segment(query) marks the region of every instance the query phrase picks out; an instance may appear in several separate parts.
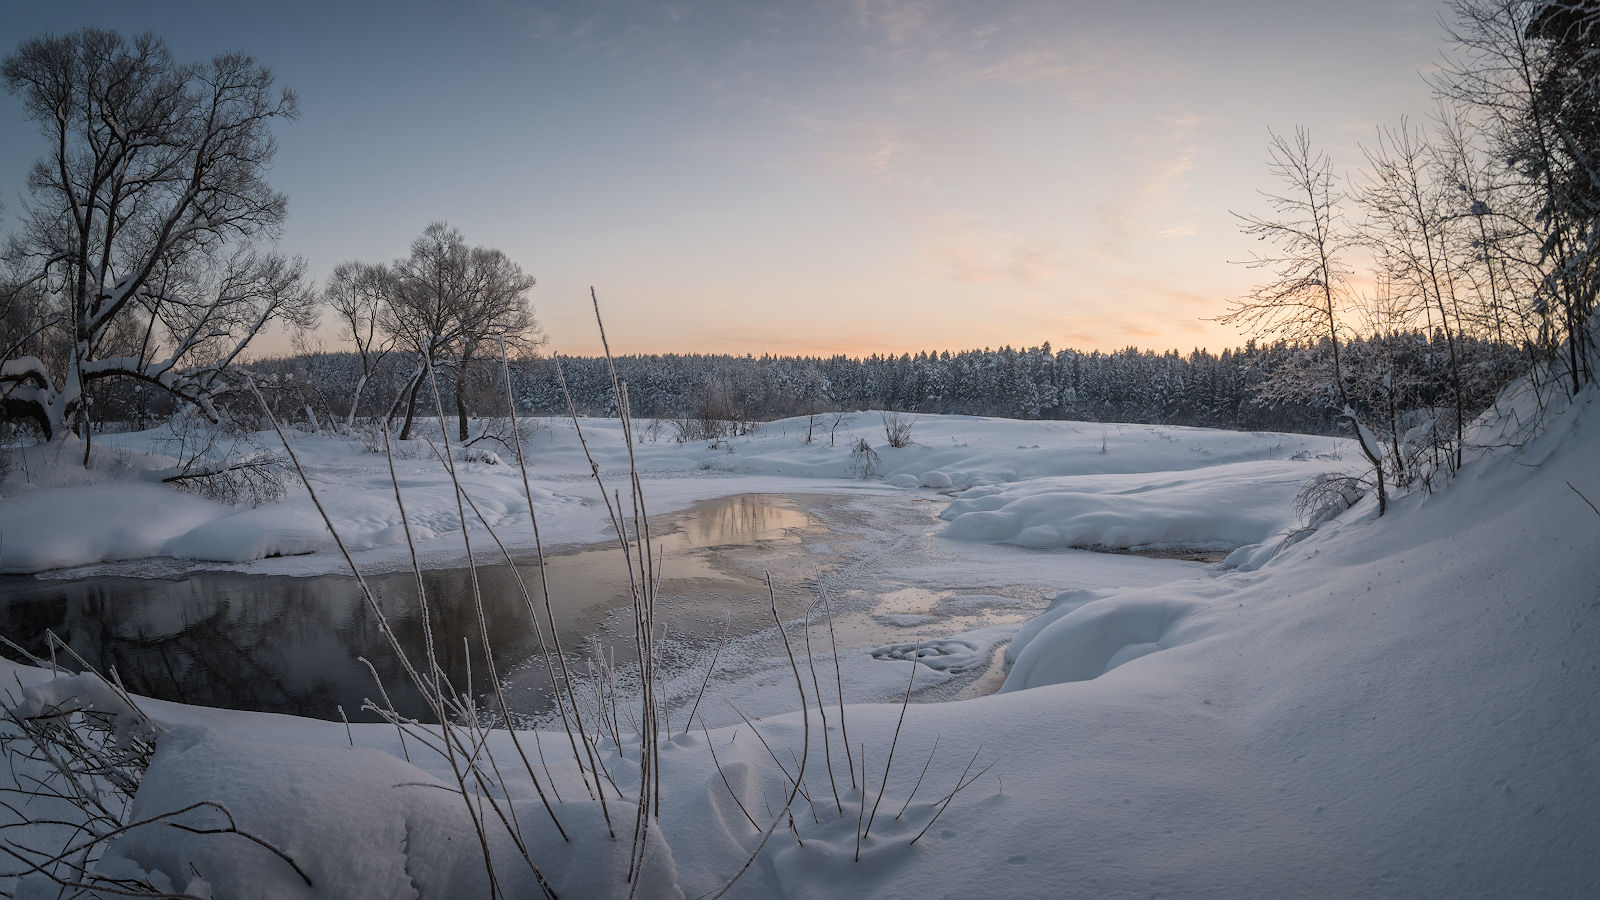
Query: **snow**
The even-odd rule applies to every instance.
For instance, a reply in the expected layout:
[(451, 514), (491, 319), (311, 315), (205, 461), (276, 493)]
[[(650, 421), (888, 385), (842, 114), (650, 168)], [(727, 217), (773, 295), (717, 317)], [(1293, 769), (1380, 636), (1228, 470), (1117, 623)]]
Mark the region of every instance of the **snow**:
[[(115, 843), (109, 864), (123, 863), (132, 871), (157, 871), (175, 884), (190, 876), (190, 866), (202, 874), (217, 897), (391, 898), (429, 896), (486, 896), (489, 891), (481, 854), (464, 806), (444, 781), (386, 752), (360, 747), (319, 747), (242, 739), (199, 726), (181, 726), (163, 735), (135, 803), (133, 816), (141, 820), (208, 801), (226, 808), (244, 832), (273, 835), (273, 844), (303, 867), (309, 886), (280, 857), (237, 838), (195, 836), (175, 829), (139, 828)], [(564, 804), (562, 822), (574, 841), (563, 842), (534, 803), (518, 812), (529, 826), (525, 839), (540, 848), (540, 872), (561, 897), (600, 896), (627, 872), (626, 845), (608, 840), (596, 804)], [(670, 852), (657, 840), (646, 853), (644, 889), (634, 896), (662, 900), (680, 898)], [(538, 887), (525, 867), (505, 866), (495, 873), (510, 896), (535, 896)], [(176, 820), (192, 827), (218, 827), (227, 821), (216, 809), (200, 809)], [(502, 836), (497, 851), (516, 852)]]
[(133, 559), (164, 555), (170, 543), (181, 541), (183, 536), (228, 515), (232, 511), (223, 505), (161, 486), (136, 482), (67, 487), (23, 493), (0, 502), (0, 572), (31, 572), (104, 561)]
[(951, 523), (945, 534), (954, 538), (1011, 542), (1035, 548), (1082, 547), (1177, 547), (1230, 550), (1263, 541), (1296, 524), (1293, 500), (1308, 478), (1325, 466), (1309, 460), (1235, 463), (1172, 473), (1153, 479), (1149, 474), (1083, 475), (1034, 478), (1020, 483), (974, 488), (965, 492), (940, 515)]
[(869, 651), (876, 660), (902, 660), (915, 659), (923, 665), (936, 671), (959, 674), (986, 663), (990, 654), (997, 646), (1011, 639), (1018, 629), (1017, 625), (997, 625), (970, 631), (947, 638), (883, 645)]
[[(716, 443), (644, 443), (635, 447), (653, 513), (669, 512), (708, 497), (745, 493), (882, 491), (891, 488), (966, 492), (952, 509), (974, 508), (951, 524), (951, 536), (1013, 541), (1030, 547), (1176, 545), (1227, 549), (1264, 540), (1291, 517), (1287, 502), (1301, 481), (1320, 471), (1346, 467), (1347, 442), (1329, 438), (1172, 427), (1021, 421), (967, 416), (923, 416), (915, 422), (913, 446), (889, 448), (875, 412), (847, 416), (831, 446), (825, 438), (805, 445), (803, 419), (764, 424), (755, 434)], [(342, 571), (343, 561), (305, 489), (295, 484), (284, 501), (251, 509), (212, 503), (153, 482), (176, 462), (160, 453), (172, 443), (165, 429), (97, 437), (93, 468), (84, 471), (74, 444), (52, 455), (37, 447), (0, 490), (0, 572), (25, 573), (162, 555), (261, 573), (320, 574)], [(288, 435), (341, 538), (373, 570), (410, 565), (386, 458), (353, 437), (289, 430)], [(541, 430), (528, 447), (535, 508), (559, 543), (590, 544), (608, 538), (604, 512), (570, 421), (540, 420)], [(444, 468), (423, 439), (400, 444), (395, 465), (411, 527), (422, 535), (421, 555), (433, 565), (462, 555), (456, 496)], [(530, 549), (534, 539), (519, 469), (479, 445), (457, 453), (461, 482), (495, 531), (513, 549)], [(582, 426), (603, 470), (616, 475), (629, 463), (616, 420), (585, 419)], [(848, 448), (858, 437), (872, 441), (883, 462), (876, 476), (863, 480)], [(1208, 526), (1205, 509), (1230, 511)], [(277, 436), (264, 432), (257, 442), (273, 447)]]
[[(846, 707), (856, 776), (847, 778), (838, 709), (830, 705), (827, 748), (815, 703), (802, 718), (787, 668), (753, 678), (775, 706), (788, 678), (789, 710), (753, 722), (791, 771), (804, 748), (810, 794), (728, 896), (748, 898), (931, 897), (1468, 898), (1593, 896), (1600, 884), (1600, 569), (1593, 556), (1600, 520), (1575, 492), (1600, 499), (1600, 401), (1590, 388), (1523, 447), (1486, 452), (1433, 492), (1398, 496), (1381, 519), (1370, 497), (1274, 556), (1294, 480), (1344, 465), (1336, 440), (924, 416), (913, 448), (881, 450), (884, 476), (970, 488), (949, 504), (944, 536), (912, 523), (894, 539), (931, 548), (916, 583), (950, 588), (924, 603), (887, 602), (879, 615), (1028, 608), (992, 587), (1078, 566), (1037, 618), (853, 651), (847, 679), (874, 666), (883, 698), (904, 690), (911, 656), (943, 667), (918, 669), (919, 686), (981, 662), (1009, 637), (1010, 670), (1000, 694), (940, 704), (890, 702)], [(279, 859), (238, 837), (143, 827), (117, 839), (106, 864), (157, 875), (179, 889), (199, 878), (215, 896), (486, 896), (481, 855), (445, 762), (410, 743), (410, 763), (393, 727), (322, 722), (141, 701), (163, 732), (137, 801), (143, 815), (208, 800), (225, 804), (242, 826), (288, 852), (316, 883), (310, 889)], [(735, 794), (764, 829), (787, 794), (787, 782), (746, 724), (712, 728), (720, 774), (698, 730), (663, 742), (661, 819), (637, 896), (699, 896), (724, 884), (762, 839), (733, 801)], [(804, 446), (777, 426), (733, 448), (644, 445), (653, 510), (675, 509), (698, 497), (760, 489), (852, 491), (863, 515), (945, 495), (854, 479), (844, 447)], [(512, 798), (541, 868), (561, 897), (625, 896), (626, 840), (608, 841), (557, 733), (542, 741), (565, 799), (557, 808), (574, 841), (553, 837), (528, 781), (509, 778)], [(379, 535), (388, 515), (340, 438), (299, 437), (339, 519)], [(554, 426), (538, 451), (539, 505), (570, 536), (598, 532), (594, 509), (566, 438)], [(1058, 548), (1076, 541), (1122, 546), (1193, 542), (1251, 547), (1253, 571), (1027, 547), (1029, 528), (1055, 528)], [(418, 460), (401, 475), (440, 544), (461, 527), (436, 511), (450, 496)], [(519, 508), (504, 467), (481, 466), (468, 487), (514, 535)], [(497, 859), (512, 896), (533, 896), (525, 865), (503, 844)], [(634, 745), (604, 751), (627, 788)], [(966, 516), (1006, 513), (1017, 521), (986, 530), (960, 525)], [(42, 674), (7, 664), (4, 680), (37, 683)], [(962, 775), (994, 767), (942, 805)], [(381, 563), (392, 550), (374, 540), (362, 557)], [(857, 821), (875, 819), (856, 860)], [(885, 555), (879, 567), (898, 578), (908, 567)], [(838, 577), (874, 585), (848, 567)], [(513, 754), (498, 732), (496, 756)]]

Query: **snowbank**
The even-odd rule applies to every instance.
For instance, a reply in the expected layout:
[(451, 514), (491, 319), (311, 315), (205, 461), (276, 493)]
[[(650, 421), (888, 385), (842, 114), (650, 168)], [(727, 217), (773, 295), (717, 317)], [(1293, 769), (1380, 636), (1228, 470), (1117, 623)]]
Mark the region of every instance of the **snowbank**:
[[(200, 835), (168, 827), (137, 828), (113, 843), (100, 869), (109, 875), (152, 876), (158, 887), (194, 892), (201, 878), (214, 897), (327, 898), (333, 900), (368, 898), (489, 896), (489, 882), (467, 809), (448, 783), (386, 752), (358, 747), (316, 747), (231, 737), (200, 726), (182, 726), (164, 734), (133, 806), (134, 819), (144, 820), (206, 802), (221, 804), (244, 832), (266, 836), (301, 869), (300, 873), (271, 851), (227, 835)], [(564, 842), (534, 799), (515, 803), (525, 842), (538, 848), (540, 875), (563, 897), (604, 897), (627, 873), (628, 843), (610, 840), (597, 803), (564, 803), (562, 823), (572, 841)], [(670, 849), (657, 836), (646, 849), (637, 897), (664, 900), (681, 899)], [(496, 876), (506, 896), (531, 897), (541, 895), (530, 869), (507, 864), (496, 868)], [(221, 811), (208, 807), (187, 812), (175, 820), (192, 828), (220, 828), (228, 823)], [(517, 853), (505, 831), (490, 832), (501, 858)]]
[(0, 500), (0, 573), (32, 572), (102, 561), (133, 559), (161, 555), (170, 541), (232, 513), (230, 507), (154, 484), (128, 482), (36, 490)]
[(1049, 477), (969, 490), (940, 513), (950, 524), (944, 535), (957, 539), (1003, 541), (1039, 548), (1076, 547), (1177, 547), (1226, 550), (1263, 541), (1295, 523), (1294, 498), (1309, 477), (1329, 468), (1329, 460), (1308, 460), (1236, 463), (1174, 473)]
[[(654, 513), (668, 512), (710, 497), (741, 493), (805, 491), (856, 492), (907, 489), (966, 493), (958, 502), (950, 535), (1042, 547), (1176, 543), (1231, 547), (1264, 539), (1287, 514), (1292, 480), (1341, 466), (1342, 441), (1322, 437), (1170, 427), (1022, 421), (962, 416), (927, 416), (916, 419), (911, 447), (888, 447), (876, 412), (848, 415), (833, 436), (817, 431), (807, 445), (804, 419), (767, 423), (750, 435), (712, 443), (656, 441), (634, 446)], [(173, 465), (165, 429), (98, 437), (92, 469), (83, 470), (75, 453), (33, 448), (0, 499), (0, 572), (27, 572), (160, 555), (234, 565), (278, 557), (301, 557), (247, 567), (247, 571), (311, 574), (343, 570), (321, 517), (298, 484), (283, 501), (252, 509), (211, 504), (150, 481)], [(409, 566), (386, 458), (347, 436), (289, 431), (288, 436), (343, 540), (372, 569)], [(535, 508), (557, 540), (578, 544), (608, 539), (604, 513), (571, 422), (548, 419), (528, 446)], [(424, 561), (444, 565), (463, 553), (455, 494), (443, 466), (421, 440), (398, 444), (397, 472), (411, 527), (421, 536)], [(521, 478), (508, 453), (475, 452), (475, 461), (456, 464), (463, 484), (489, 523), (514, 550), (534, 544)], [(603, 470), (617, 475), (629, 464), (617, 420), (585, 419), (582, 427)], [(873, 445), (880, 461), (868, 470), (849, 448), (861, 438)], [(257, 443), (275, 446), (276, 434), (262, 433)], [(469, 528), (483, 527), (469, 509)]]

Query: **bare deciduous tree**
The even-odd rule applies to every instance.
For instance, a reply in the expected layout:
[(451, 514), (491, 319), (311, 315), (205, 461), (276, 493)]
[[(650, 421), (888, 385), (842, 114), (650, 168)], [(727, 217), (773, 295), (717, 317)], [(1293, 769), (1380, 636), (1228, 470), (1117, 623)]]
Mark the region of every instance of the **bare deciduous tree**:
[(32, 168), (21, 226), (6, 244), (7, 262), (21, 274), (16, 289), (40, 289), (57, 299), (66, 351), (56, 365), (35, 354), (9, 356), (0, 367), (0, 391), (10, 412), (31, 418), (52, 441), (76, 430), (88, 440), (89, 385), (112, 379), (138, 379), (186, 401), (216, 421), (215, 398), (227, 385), (222, 376), (254, 337), (273, 320), (289, 319), (302, 326), (314, 319), (314, 297), (303, 279), (304, 263), (265, 248), (285, 218), (286, 202), (264, 179), (276, 148), (270, 122), (296, 116), (296, 97), (288, 90), (274, 91), (272, 72), (243, 53), (222, 54), (203, 64), (179, 64), (161, 39), (147, 33), (129, 41), (115, 32), (87, 27), (71, 34), (26, 40), (0, 66), (5, 84), (45, 136), (50, 149)]
[(460, 232), (443, 222), (434, 222), (412, 243), (410, 255), (393, 263), (389, 294), (379, 322), (383, 331), (416, 356), (419, 366), (402, 400), (406, 410), (400, 438), (408, 439), (414, 419), (416, 401), (429, 372), (447, 364), (455, 370), (457, 411), (461, 441), (467, 440), (467, 389), (470, 368), (485, 342), (497, 347), (502, 338), (511, 348), (535, 346), (540, 339), (526, 295), (535, 282), (500, 250), (467, 246)]
[(323, 292), (324, 301), (340, 322), (342, 338), (355, 344), (361, 367), (361, 373), (351, 397), (347, 426), (353, 426), (364, 391), (371, 377), (395, 346), (394, 337), (381, 329), (380, 323), (386, 299), (391, 291), (392, 274), (386, 265), (347, 261), (335, 267)]
[(1285, 194), (1266, 194), (1277, 215), (1272, 218), (1238, 214), (1243, 232), (1276, 246), (1273, 253), (1256, 255), (1248, 265), (1273, 271), (1273, 279), (1232, 304), (1234, 309), (1220, 321), (1246, 325), (1260, 335), (1285, 339), (1312, 348), (1326, 348), (1326, 370), (1317, 358), (1308, 365), (1286, 367), (1278, 380), (1268, 386), (1286, 397), (1329, 393), (1349, 421), (1364, 455), (1375, 470), (1380, 515), (1385, 511), (1387, 500), (1381, 446), (1359, 419), (1346, 384), (1347, 373), (1341, 359), (1341, 343), (1347, 335), (1342, 312), (1350, 300), (1349, 271), (1343, 258), (1356, 239), (1340, 222), (1340, 192), (1327, 154), (1313, 151), (1309, 131), (1298, 128), (1292, 141), (1278, 134), (1271, 135), (1269, 170), (1287, 187)]
[(1454, 0), (1447, 35), (1455, 51), (1434, 81), (1441, 94), (1469, 110), (1506, 175), (1503, 205), (1484, 206), (1480, 214), (1517, 223), (1530, 238), (1534, 252), (1526, 262), (1539, 271), (1534, 307), (1544, 321), (1543, 352), (1552, 360), (1561, 353), (1572, 393), (1595, 377), (1588, 321), (1595, 309), (1597, 288), (1596, 223), (1600, 216), (1600, 53), (1600, 10), (1581, 0)]
[(1450, 391), (1455, 437), (1453, 452), (1448, 456), (1452, 470), (1461, 467), (1466, 415), (1458, 339), (1463, 330), (1460, 298), (1448, 230), (1453, 218), (1446, 205), (1449, 194), (1427, 171), (1436, 167), (1433, 151), (1424, 137), (1403, 120), (1397, 129), (1380, 129), (1377, 146), (1365, 149), (1370, 175), (1359, 196), (1370, 218), (1364, 235), (1378, 265), (1401, 300), (1411, 302), (1413, 312), (1421, 312), (1433, 326), (1443, 330), (1449, 354)]

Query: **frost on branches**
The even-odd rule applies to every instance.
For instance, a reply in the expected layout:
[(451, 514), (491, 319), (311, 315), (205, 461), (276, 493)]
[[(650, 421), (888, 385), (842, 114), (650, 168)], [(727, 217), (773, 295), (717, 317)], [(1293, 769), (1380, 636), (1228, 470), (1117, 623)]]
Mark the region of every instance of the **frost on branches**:
[(254, 336), (275, 319), (308, 324), (314, 312), (302, 261), (277, 254), (268, 245), (284, 219), (287, 201), (263, 179), (276, 149), (269, 123), (296, 115), (296, 97), (287, 89), (274, 92), (272, 72), (242, 53), (222, 54), (202, 64), (179, 64), (163, 41), (148, 34), (129, 40), (112, 31), (86, 28), (64, 36), (49, 35), (23, 42), (0, 68), (7, 90), (21, 100), (51, 148), (32, 168), (21, 227), (11, 235), (4, 251), (11, 275), (0, 298), (5, 321), (0, 390), (10, 417), (30, 419), (54, 442), (75, 431), (87, 436), (92, 384), (127, 377), (153, 386), (217, 419), (213, 400), (227, 385), (224, 374)]

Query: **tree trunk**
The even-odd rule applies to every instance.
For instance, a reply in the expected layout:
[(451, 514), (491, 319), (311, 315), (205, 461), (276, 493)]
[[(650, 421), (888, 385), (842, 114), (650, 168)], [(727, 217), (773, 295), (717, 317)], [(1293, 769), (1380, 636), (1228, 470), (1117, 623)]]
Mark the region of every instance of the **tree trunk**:
[(416, 401), (424, 379), (425, 368), (414, 380), (410, 390), (407, 395), (405, 420), (399, 438), (401, 440), (408, 440), (414, 422)]
[(354, 390), (350, 409), (347, 418), (347, 431), (352, 430), (359, 406), (362, 394), (369, 378), (369, 374), (364, 370)]
[(473, 350), (470, 342), (463, 350), (456, 377), (455, 392), (459, 434), (458, 439), (464, 445), (469, 439), (469, 433), (466, 394), (469, 367)]

